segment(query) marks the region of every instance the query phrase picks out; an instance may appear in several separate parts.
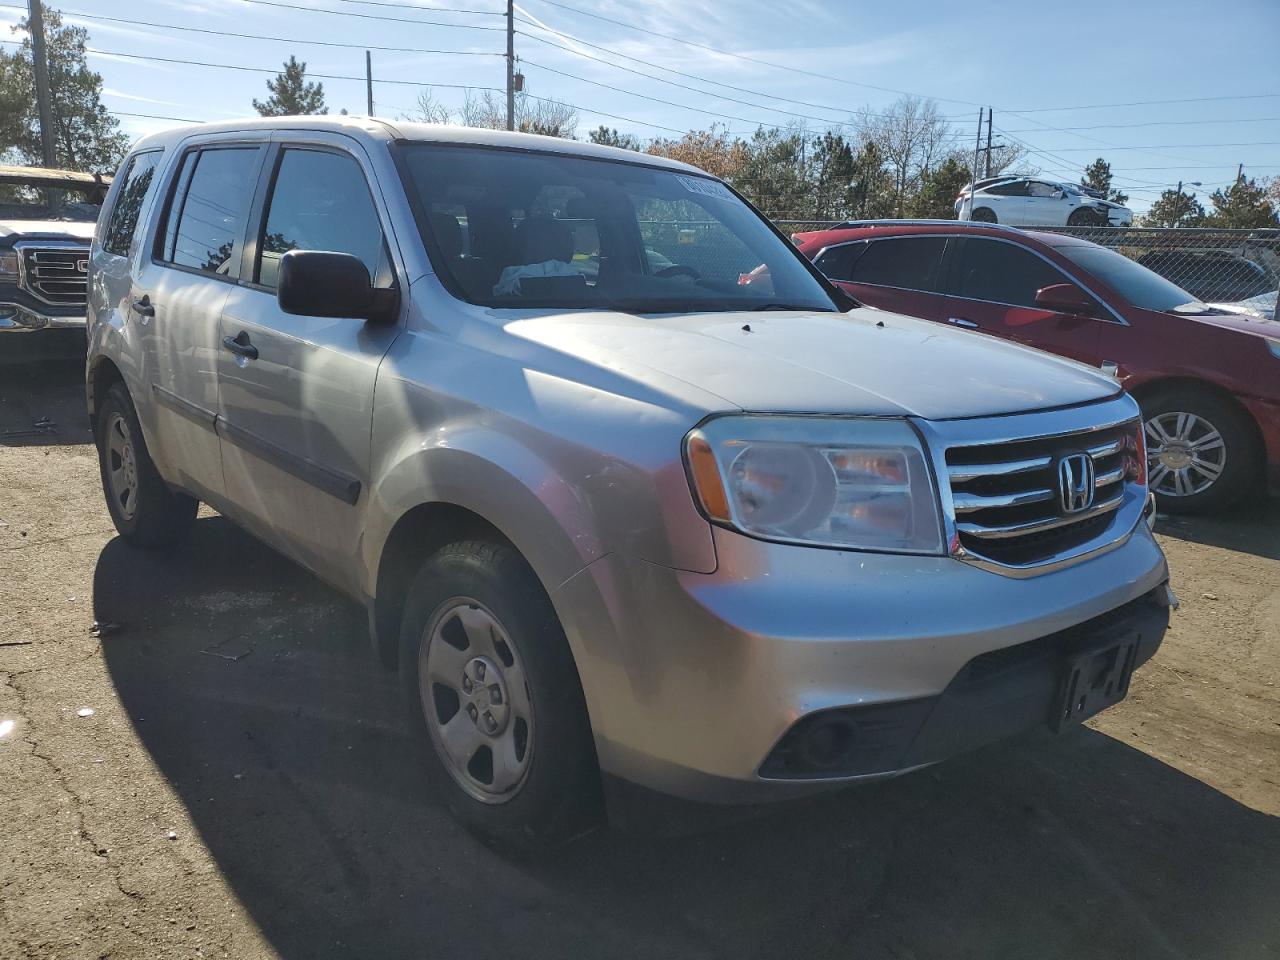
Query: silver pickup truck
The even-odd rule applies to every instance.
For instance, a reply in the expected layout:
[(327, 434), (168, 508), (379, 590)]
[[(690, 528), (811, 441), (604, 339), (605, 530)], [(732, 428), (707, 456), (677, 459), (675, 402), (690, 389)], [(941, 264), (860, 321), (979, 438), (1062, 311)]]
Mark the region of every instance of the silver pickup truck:
[(661, 794), (725, 804), (778, 799), (913, 770), (1031, 727), (1065, 729), (1125, 697), (1131, 674), (1162, 642), (1172, 601), (1165, 560), (1151, 533), (1139, 408), (1103, 373), (1022, 347), (855, 305), (726, 184), (680, 162), (559, 139), (368, 119), (299, 117), (189, 127), (143, 139), (120, 171), (94, 241), (90, 268), (88, 390), (108, 508), (120, 534), (139, 545), (173, 544), (191, 529), (201, 500), (365, 604), (375, 653), (399, 676), (407, 721), (445, 801), (472, 829), (509, 844), (538, 847), (576, 834), (620, 798)]
[[(23, 355), (83, 354), (89, 243), (111, 178), (64, 170), (0, 165), (0, 358), (19, 351)], [(3, 334), (37, 334), (20, 342), (10, 340)]]

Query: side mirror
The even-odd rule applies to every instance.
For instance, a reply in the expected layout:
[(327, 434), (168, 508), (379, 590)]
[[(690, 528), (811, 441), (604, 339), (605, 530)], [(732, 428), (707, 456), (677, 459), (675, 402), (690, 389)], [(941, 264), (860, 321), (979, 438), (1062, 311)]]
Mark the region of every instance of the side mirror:
[(279, 263), (277, 287), (277, 299), (281, 309), (290, 314), (308, 316), (379, 320), (393, 316), (398, 303), (398, 293), (394, 290), (372, 288), (368, 270), (360, 259), (350, 254), (333, 252), (294, 250), (284, 254)]
[(1074, 284), (1064, 283), (1047, 286), (1038, 290), (1035, 299), (1036, 306), (1058, 313), (1081, 316), (1094, 317), (1099, 316), (1099, 307), (1095, 300)]

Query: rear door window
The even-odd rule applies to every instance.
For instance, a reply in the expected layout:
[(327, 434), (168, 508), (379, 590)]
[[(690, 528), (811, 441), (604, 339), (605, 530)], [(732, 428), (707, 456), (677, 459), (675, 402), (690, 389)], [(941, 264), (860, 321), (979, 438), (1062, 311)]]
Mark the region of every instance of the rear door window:
[(985, 190), (986, 193), (999, 196), (1027, 196), (1029, 191), (1028, 181), (1024, 180), (1018, 180), (992, 186)]
[(1036, 292), (1042, 287), (1071, 282), (1059, 269), (1029, 250), (1008, 242), (972, 237), (953, 238), (949, 260), (952, 265), (947, 292), (963, 298), (1022, 307), (1034, 308)]
[(220, 276), (232, 275), (233, 255), (242, 239), (257, 176), (260, 147), (203, 148), (192, 152), (185, 157), (168, 215), (160, 259), (181, 267)]
[(853, 282), (885, 286), (924, 292), (937, 292), (939, 269), (947, 241), (945, 237), (920, 236), (889, 238), (873, 241), (853, 265), (849, 279)]
[(154, 181), (161, 154), (160, 150), (135, 154), (130, 160), (103, 235), (103, 249), (117, 256), (127, 256), (138, 224), (142, 205)]

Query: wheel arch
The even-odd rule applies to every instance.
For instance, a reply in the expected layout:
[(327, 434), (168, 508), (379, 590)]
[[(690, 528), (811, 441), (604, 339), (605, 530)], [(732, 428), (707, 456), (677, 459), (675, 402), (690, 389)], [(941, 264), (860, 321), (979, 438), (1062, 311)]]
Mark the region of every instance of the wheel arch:
[(96, 417), (101, 400), (112, 386), (117, 383), (126, 384), (125, 377), (113, 360), (105, 356), (97, 356), (90, 365), (86, 377), (86, 403), (91, 425), (96, 430)]

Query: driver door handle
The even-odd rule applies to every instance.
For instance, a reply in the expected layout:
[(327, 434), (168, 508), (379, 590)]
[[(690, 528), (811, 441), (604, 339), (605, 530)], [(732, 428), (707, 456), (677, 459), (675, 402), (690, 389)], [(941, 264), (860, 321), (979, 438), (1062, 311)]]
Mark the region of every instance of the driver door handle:
[(222, 341), (224, 347), (237, 356), (249, 360), (258, 360), (259, 352), (256, 346), (252, 345), (247, 331), (242, 330), (235, 337), (225, 336)]
[(979, 324), (973, 321), (964, 318), (950, 317), (946, 321), (950, 324), (970, 329), (974, 329), (978, 328)]
[(151, 303), (148, 295), (131, 300), (131, 309), (141, 316), (149, 318), (154, 318), (155, 314), (155, 308)]

